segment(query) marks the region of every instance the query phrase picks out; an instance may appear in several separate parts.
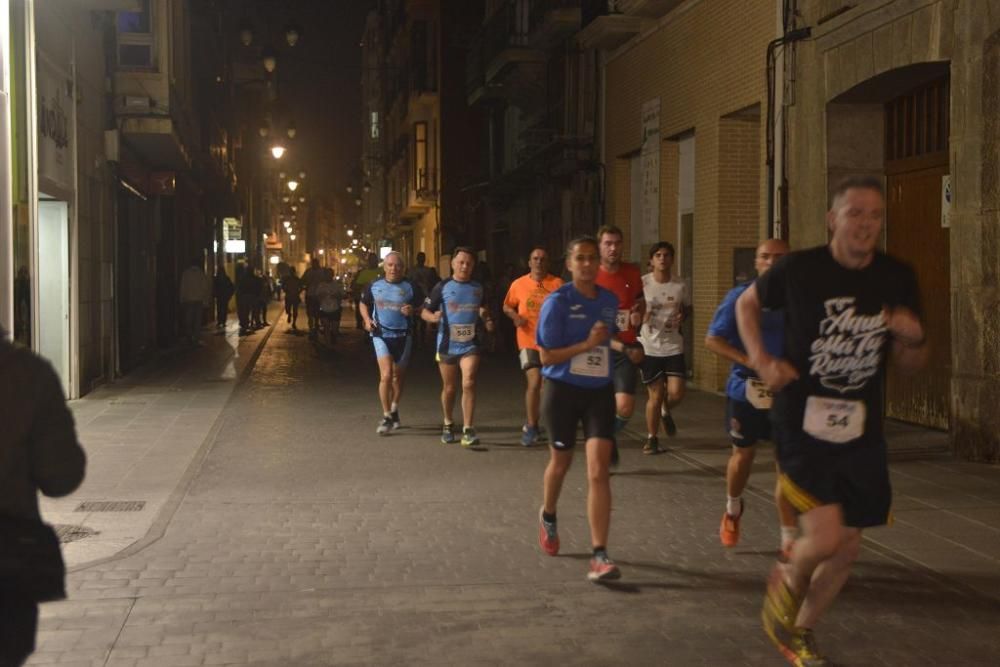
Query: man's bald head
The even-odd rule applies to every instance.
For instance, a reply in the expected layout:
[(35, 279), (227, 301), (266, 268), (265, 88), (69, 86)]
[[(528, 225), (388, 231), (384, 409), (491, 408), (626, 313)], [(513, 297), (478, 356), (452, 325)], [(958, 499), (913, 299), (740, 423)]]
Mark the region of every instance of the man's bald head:
[(761, 242), (757, 248), (755, 258), (755, 266), (758, 276), (762, 275), (768, 271), (778, 259), (789, 253), (789, 247), (786, 241), (772, 238)]

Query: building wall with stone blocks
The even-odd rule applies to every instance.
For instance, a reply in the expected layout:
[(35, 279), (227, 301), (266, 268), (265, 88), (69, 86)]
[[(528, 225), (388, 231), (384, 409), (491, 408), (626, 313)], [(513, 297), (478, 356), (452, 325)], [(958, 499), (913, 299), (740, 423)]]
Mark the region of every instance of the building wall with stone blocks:
[[(809, 246), (826, 242), (824, 218), (828, 190), (838, 178), (851, 172), (878, 172), (880, 138), (879, 111), (885, 95), (899, 95), (920, 81), (914, 77), (937, 68), (948, 74), (951, 90), (948, 164), (953, 192), (950, 229), (951, 351), (951, 440), (958, 455), (974, 460), (1000, 462), (1000, 330), (1000, 119), (1000, 0), (869, 0), (861, 3), (827, 0), (799, 3), (799, 25), (813, 26), (811, 39), (795, 44), (787, 111), (789, 123), (787, 174), (792, 247)], [(846, 142), (855, 147), (875, 143), (867, 155), (843, 149)]]
[[(691, 1), (681, 4), (607, 57), (604, 159), (609, 171), (605, 219), (623, 227), (629, 249), (629, 157), (639, 151), (642, 139), (641, 106), (649, 100), (660, 99), (660, 236), (677, 247), (679, 264), (691, 265), (694, 310), (691, 335), (695, 386), (711, 390), (721, 390), (729, 365), (704, 349), (703, 340), (714, 310), (733, 282), (734, 248), (753, 246), (766, 234), (765, 124), (766, 108), (765, 54), (768, 43), (777, 32), (776, 3), (733, 0)], [(695, 136), (693, 257), (683, 256), (684, 239), (678, 224), (678, 137), (691, 133)], [(646, 271), (646, 258), (631, 257)]]

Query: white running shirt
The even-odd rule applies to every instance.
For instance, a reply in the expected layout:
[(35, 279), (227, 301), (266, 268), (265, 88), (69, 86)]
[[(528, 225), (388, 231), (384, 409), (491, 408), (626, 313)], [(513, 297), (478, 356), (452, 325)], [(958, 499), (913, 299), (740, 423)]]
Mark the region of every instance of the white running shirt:
[(657, 357), (666, 357), (683, 353), (683, 340), (680, 330), (670, 324), (679, 308), (691, 306), (690, 294), (685, 280), (673, 276), (668, 282), (661, 283), (656, 281), (654, 274), (650, 272), (642, 276), (643, 290), (648, 318), (641, 326), (639, 339), (643, 346), (646, 355)]

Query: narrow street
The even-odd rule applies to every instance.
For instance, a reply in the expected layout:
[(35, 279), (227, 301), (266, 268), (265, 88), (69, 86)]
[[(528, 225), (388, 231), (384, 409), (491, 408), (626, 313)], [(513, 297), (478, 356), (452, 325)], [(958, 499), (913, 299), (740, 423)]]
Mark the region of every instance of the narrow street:
[[(388, 437), (378, 437), (375, 362), (347, 315), (338, 350), (324, 350), (277, 322), (247, 374), (229, 371), (235, 388), (202, 442), (178, 442), (175, 455), (138, 459), (131, 469), (186, 463), (171, 495), (148, 521), (151, 539), (86, 562), (86, 551), (70, 551), (69, 601), (43, 605), (38, 650), (28, 664), (115, 666), (396, 664), (783, 665), (760, 629), (759, 608), (778, 533), (769, 496), (772, 464), (766, 447), (758, 460), (740, 546), (729, 551), (720, 547), (717, 530), (724, 499), (721, 398), (694, 391), (677, 412), (680, 432), (664, 456), (643, 457), (633, 437), (613, 478), (614, 506), (610, 552), (624, 571), (622, 581), (598, 587), (584, 578), (589, 551), (582, 460), (574, 464), (558, 512), (564, 553), (550, 559), (536, 546), (537, 516), (546, 450), (517, 445), (521, 413), (521, 379), (512, 357), (493, 355), (484, 360), (477, 422), (485, 445), (480, 452), (438, 443), (440, 383), (428, 350), (417, 352), (400, 413), (405, 427)], [(831, 658), (850, 665), (987, 665), (1000, 652), (1000, 532), (996, 525), (1000, 496), (996, 468), (957, 462), (904, 430), (895, 443), (896, 525), (871, 532), (853, 578), (816, 634)], [(84, 443), (98, 462), (105, 443), (87, 437), (100, 414), (87, 411), (86, 399), (73, 405)], [(92, 479), (64, 507), (86, 500), (141, 500), (95, 496), (110, 480)], [(258, 332), (256, 341), (238, 343), (243, 364), (254, 361), (244, 348), (260, 344), (267, 332)], [(206, 358), (221, 354), (230, 331), (202, 351)], [(91, 475), (122, 475), (123, 471), (95, 466)], [(108, 529), (128, 516), (110, 515)]]

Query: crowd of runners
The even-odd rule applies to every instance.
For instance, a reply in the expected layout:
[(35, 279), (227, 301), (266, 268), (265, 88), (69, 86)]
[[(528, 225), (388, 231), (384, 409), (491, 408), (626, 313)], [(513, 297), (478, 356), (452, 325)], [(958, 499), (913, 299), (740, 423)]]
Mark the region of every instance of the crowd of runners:
[[(726, 413), (719, 418), (732, 447), (726, 471), (726, 500), (718, 530), (721, 546), (738, 545), (745, 490), (758, 441), (775, 442), (778, 479), (775, 495), (781, 537), (778, 558), (767, 583), (761, 619), (766, 633), (790, 663), (813, 667), (826, 664), (811, 632), (840, 590), (858, 553), (862, 529), (887, 522), (891, 499), (883, 425), (882, 385), (887, 361), (904, 371), (917, 371), (928, 359), (914, 271), (877, 250), (885, 207), (883, 187), (877, 179), (854, 178), (836, 187), (826, 219), (830, 241), (824, 246), (790, 253), (786, 242), (768, 238), (756, 248), (756, 280), (733, 288), (718, 306), (707, 332), (705, 347), (733, 364), (726, 386)], [(644, 455), (660, 452), (660, 430), (671, 438), (678, 430), (672, 412), (683, 399), (687, 373), (681, 329), (692, 308), (689, 287), (673, 273), (674, 247), (661, 241), (649, 250), (649, 273), (622, 259), (623, 233), (615, 226), (603, 226), (594, 237), (574, 238), (565, 251), (565, 281), (550, 272), (546, 249), (533, 247), (528, 258), (529, 273), (512, 282), (501, 309), (515, 326), (519, 361), (526, 378), (523, 446), (548, 443), (550, 455), (543, 476), (537, 541), (550, 557), (560, 553), (557, 502), (582, 429), (588, 484), (587, 508), (592, 550), (587, 578), (599, 583), (622, 576), (607, 550), (612, 505), (609, 468), (617, 462), (616, 438), (632, 416), (639, 382), (646, 387)], [(436, 325), (435, 353), (441, 377), (442, 442), (474, 447), (480, 443), (474, 424), (477, 376), (484, 332), (496, 327), (482, 286), (472, 278), (476, 254), (461, 246), (451, 256), (452, 275), (428, 289), (404, 277), (403, 257), (393, 251), (385, 259), (385, 275), (366, 287), (359, 308), (364, 328), (371, 335), (380, 373), (379, 396), (383, 412), (376, 431), (383, 436), (400, 427), (399, 404), (415, 335), (424, 322)], [(462, 429), (452, 420), (460, 383)]]

